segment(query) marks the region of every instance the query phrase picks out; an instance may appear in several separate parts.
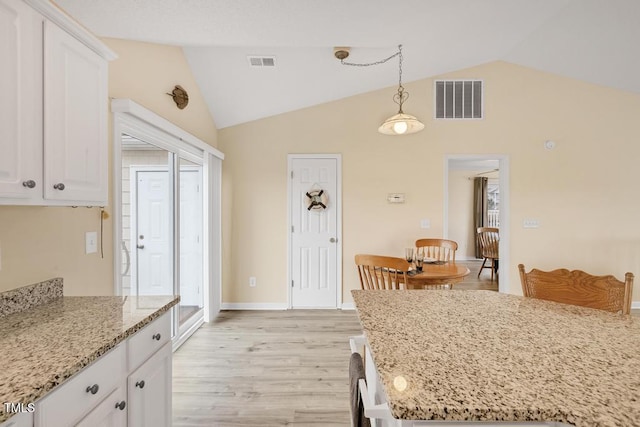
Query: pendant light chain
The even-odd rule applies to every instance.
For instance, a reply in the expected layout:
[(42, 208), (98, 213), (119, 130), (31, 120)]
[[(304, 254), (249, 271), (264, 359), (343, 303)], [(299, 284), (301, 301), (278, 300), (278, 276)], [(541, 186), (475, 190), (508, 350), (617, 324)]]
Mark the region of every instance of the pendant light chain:
[(390, 56), (384, 59), (377, 61), (369, 63), (356, 63), (344, 61), (344, 59), (341, 59), (340, 61), (342, 65), (353, 66), (362, 67), (366, 67), (378, 65), (385, 63), (394, 58), (397, 56), (401, 56), (401, 46), (403, 45), (399, 45), (399, 51)]
[(399, 57), (399, 87), (403, 88), (402, 87), (402, 64), (403, 60), (402, 49), (402, 45), (399, 45), (398, 48), (399, 50), (397, 54)]

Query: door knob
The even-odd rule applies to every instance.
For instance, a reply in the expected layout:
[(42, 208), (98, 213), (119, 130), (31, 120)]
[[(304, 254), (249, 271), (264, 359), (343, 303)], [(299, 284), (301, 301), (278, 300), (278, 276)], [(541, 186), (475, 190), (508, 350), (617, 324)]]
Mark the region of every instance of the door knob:
[(330, 237), (330, 243), (334, 243), (337, 242), (337, 239), (332, 237), (331, 239)]
[(139, 249), (144, 249), (145, 246), (142, 244), (138, 244), (137, 247)]
[(36, 187), (36, 182), (33, 180), (27, 180), (29, 181), (24, 181), (22, 184), (23, 186), (31, 189)]
[(115, 408), (122, 410), (124, 410), (126, 406), (126, 402), (123, 400), (122, 402), (116, 403)]
[(62, 183), (56, 183), (58, 184), (54, 184), (53, 187), (55, 189), (62, 191), (65, 189), (65, 185)]

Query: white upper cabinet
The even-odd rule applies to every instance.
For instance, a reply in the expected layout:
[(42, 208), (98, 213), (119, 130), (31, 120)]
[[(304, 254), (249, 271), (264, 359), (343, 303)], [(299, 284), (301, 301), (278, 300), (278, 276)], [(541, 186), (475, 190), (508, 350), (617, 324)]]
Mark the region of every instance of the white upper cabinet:
[(107, 62), (77, 40), (51, 22), (44, 22), (44, 166), (45, 177), (44, 195), (47, 200), (68, 200), (106, 203), (108, 196), (108, 174), (107, 127), (106, 123), (108, 111), (107, 78)]
[(0, 73), (0, 197), (25, 200), (42, 198), (42, 87), (42, 16), (21, 1), (9, 0), (0, 0), (0, 56), (2, 60)]
[(96, 38), (48, 1), (42, 0), (0, 0), (0, 55), (3, 59), (0, 82), (0, 156), (0, 204), (29, 205), (106, 205), (108, 200), (108, 146), (107, 141), (108, 75), (107, 60), (115, 58), (114, 54)]

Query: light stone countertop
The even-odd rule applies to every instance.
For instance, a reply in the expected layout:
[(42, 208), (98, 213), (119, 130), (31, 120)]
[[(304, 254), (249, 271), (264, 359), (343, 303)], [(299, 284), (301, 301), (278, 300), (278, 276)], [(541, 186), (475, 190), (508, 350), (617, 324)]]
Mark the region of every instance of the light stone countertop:
[(61, 297), (45, 304), (0, 318), (0, 423), (9, 418), (2, 403), (7, 402), (28, 404), (43, 396), (55, 387), (88, 365), (178, 303), (180, 297), (170, 296), (115, 297)]
[[(394, 417), (400, 419), (426, 420), (507, 421), (556, 421), (578, 426), (619, 427), (640, 426), (640, 318), (489, 291), (450, 290), (378, 291), (352, 291), (359, 318)], [(403, 377), (407, 387), (402, 391), (393, 385), (405, 385), (397, 377)]]

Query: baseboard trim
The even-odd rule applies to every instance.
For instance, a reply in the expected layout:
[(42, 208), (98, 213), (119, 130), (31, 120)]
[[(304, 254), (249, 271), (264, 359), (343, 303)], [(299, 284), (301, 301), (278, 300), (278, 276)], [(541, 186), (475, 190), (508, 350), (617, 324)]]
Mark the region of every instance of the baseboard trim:
[(634, 309), (640, 309), (640, 301), (632, 301), (631, 308)]
[(288, 308), (287, 304), (281, 303), (221, 303), (221, 310), (287, 310)]
[(353, 302), (349, 303), (343, 303), (341, 307), (342, 310), (355, 310), (355, 306)]

